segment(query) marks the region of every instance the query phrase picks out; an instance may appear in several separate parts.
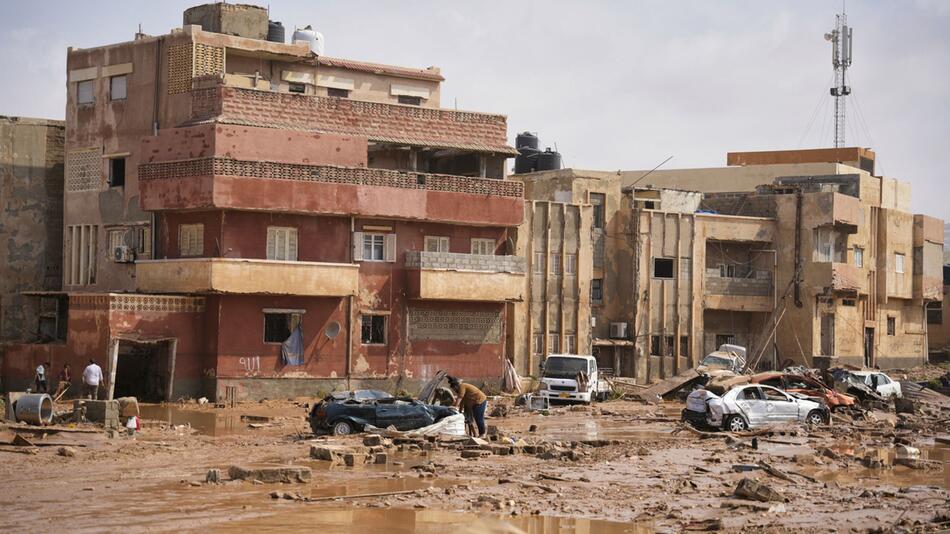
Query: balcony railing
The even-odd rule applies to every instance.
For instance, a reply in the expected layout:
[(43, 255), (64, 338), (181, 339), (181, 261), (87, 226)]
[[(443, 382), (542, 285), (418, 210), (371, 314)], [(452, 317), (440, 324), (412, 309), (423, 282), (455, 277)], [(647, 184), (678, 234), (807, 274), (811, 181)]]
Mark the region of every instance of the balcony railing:
[(708, 294), (719, 295), (748, 296), (771, 296), (773, 291), (770, 271), (752, 270), (745, 273), (741, 276), (731, 277), (721, 276), (721, 271), (717, 268), (706, 269), (705, 289)]
[(486, 255), (421, 251), (407, 251), (405, 255), (405, 268), (476, 271), (521, 274), (526, 273), (526, 263), (524, 257), (505, 255)]

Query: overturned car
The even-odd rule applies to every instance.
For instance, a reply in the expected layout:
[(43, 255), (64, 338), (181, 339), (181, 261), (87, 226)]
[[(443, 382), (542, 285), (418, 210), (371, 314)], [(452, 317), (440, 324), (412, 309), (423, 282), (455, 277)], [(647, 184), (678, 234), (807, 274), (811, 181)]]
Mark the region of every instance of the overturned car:
[(459, 413), (454, 407), (430, 404), (408, 397), (395, 397), (385, 392), (374, 390), (356, 390), (330, 394), (321, 401), (315, 404), (310, 412), (309, 421), (312, 430), (315, 434), (330, 432), (336, 435), (345, 435), (362, 431), (367, 427), (387, 428), (391, 426), (400, 431), (414, 430), (432, 425), (447, 417)]
[(779, 423), (796, 422), (817, 425), (830, 422), (830, 411), (824, 403), (805, 399), (801, 396), (784, 392), (770, 386), (753, 384), (734, 387), (721, 396), (715, 394), (705, 389), (696, 389), (687, 398), (687, 405), (682, 414), (682, 419), (696, 426), (705, 426), (737, 432)]

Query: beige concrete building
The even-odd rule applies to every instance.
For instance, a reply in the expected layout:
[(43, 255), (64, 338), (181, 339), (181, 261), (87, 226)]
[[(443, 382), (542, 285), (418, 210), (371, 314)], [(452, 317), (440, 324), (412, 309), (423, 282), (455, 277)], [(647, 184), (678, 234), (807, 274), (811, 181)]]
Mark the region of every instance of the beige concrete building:
[[(843, 363), (903, 368), (925, 362), (927, 351), (926, 307), (942, 299), (942, 221), (910, 212), (910, 184), (873, 174), (875, 153), (863, 148), (731, 153), (724, 168), (655, 171), (644, 178), (645, 171), (600, 172), (571, 169), (514, 175), (525, 182), (525, 198), (546, 203), (559, 202), (591, 209), (591, 273), (588, 311), (590, 323), (590, 350), (610, 372), (648, 382), (692, 366), (723, 342), (744, 345), (763, 368), (801, 363), (812, 366), (816, 355), (836, 356)], [(531, 241), (537, 242), (545, 229), (534, 226)], [(526, 283), (537, 286), (541, 282), (532, 276)], [(548, 344), (533, 353), (550, 352)]]

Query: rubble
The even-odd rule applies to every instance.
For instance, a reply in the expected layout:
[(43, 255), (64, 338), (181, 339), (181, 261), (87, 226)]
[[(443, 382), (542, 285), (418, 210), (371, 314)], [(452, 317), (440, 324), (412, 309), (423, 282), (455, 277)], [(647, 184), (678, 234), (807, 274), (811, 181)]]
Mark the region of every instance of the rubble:
[(296, 466), (252, 467), (246, 467), (234, 465), (228, 469), (229, 477), (233, 480), (259, 481), (265, 483), (271, 483), (292, 482), (305, 483), (310, 481), (312, 476), (310, 467)]

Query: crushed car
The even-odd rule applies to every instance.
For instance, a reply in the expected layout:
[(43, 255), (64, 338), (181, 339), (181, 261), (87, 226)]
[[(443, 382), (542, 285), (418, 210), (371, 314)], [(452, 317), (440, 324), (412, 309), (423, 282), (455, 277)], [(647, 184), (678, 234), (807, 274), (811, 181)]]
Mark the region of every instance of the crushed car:
[(898, 398), (903, 397), (900, 383), (893, 380), (885, 373), (875, 370), (858, 370), (843, 368), (837, 368), (831, 370), (834, 381), (846, 389), (847, 393), (855, 396), (862, 401), (867, 400), (887, 401), (893, 397)]
[(795, 422), (813, 425), (818, 425), (830, 422), (830, 409), (822, 402), (816, 402), (797, 395), (784, 392), (774, 387), (764, 385), (749, 384), (734, 387), (721, 396), (710, 392), (700, 393), (701, 389), (694, 391), (687, 397), (687, 407), (681, 415), (686, 422), (701, 422), (707, 426), (735, 432), (758, 428), (772, 424)]
[(332, 393), (319, 402), (315, 403), (310, 412), (309, 421), (311, 428), (315, 434), (330, 432), (335, 435), (344, 435), (361, 432), (367, 427), (385, 428), (392, 427), (401, 431), (413, 430), (432, 425), (448, 417), (459, 413), (454, 407), (431, 404), (409, 397), (395, 397), (383, 391), (371, 390), (356, 390)]
[(732, 344), (722, 344), (717, 350), (710, 353), (704, 357), (697, 368), (697, 372), (709, 374), (710, 371), (727, 371), (738, 375), (743, 373), (746, 363), (747, 352), (745, 347)]
[(818, 378), (805, 374), (793, 374), (785, 372), (766, 372), (750, 376), (749, 382), (755, 384), (762, 384), (772, 386), (787, 392), (803, 395), (812, 400), (821, 400), (833, 411), (855, 406), (856, 400), (854, 396), (838, 392), (828, 386)]

